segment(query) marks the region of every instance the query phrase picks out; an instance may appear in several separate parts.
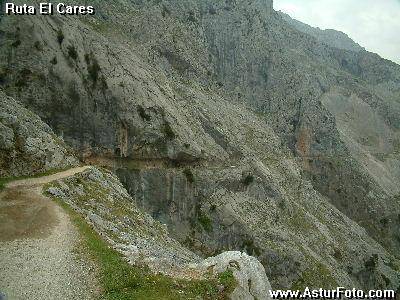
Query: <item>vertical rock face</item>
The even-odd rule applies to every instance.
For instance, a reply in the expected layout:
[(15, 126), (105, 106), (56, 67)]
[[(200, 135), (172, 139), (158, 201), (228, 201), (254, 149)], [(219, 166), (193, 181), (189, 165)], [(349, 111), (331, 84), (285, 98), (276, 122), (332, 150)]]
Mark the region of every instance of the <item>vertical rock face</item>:
[[(274, 12), (270, 1), (121, 1), (112, 2), (96, 1), (97, 15), (93, 17), (54, 17), (2, 18), (0, 26), (0, 84), (7, 93), (16, 97), (34, 111), (85, 158), (108, 165), (115, 170), (139, 206), (167, 225), (175, 237), (199, 254), (213, 255), (225, 250), (241, 250), (256, 256), (263, 262), (273, 287), (336, 286), (371, 288), (384, 287), (397, 289), (399, 285), (399, 191), (396, 184), (399, 180), (400, 67), (365, 51), (354, 52), (329, 46), (313, 37), (295, 29)], [(5, 146), (12, 137), (11, 130), (4, 129), (3, 139)]]
[(0, 177), (7, 177), (29, 175), (45, 172), (54, 169), (60, 169), (77, 165), (78, 161), (74, 156), (72, 150), (68, 148), (60, 138), (55, 135), (48, 125), (44, 124), (38, 116), (24, 108), (21, 104), (6, 95), (0, 89)]

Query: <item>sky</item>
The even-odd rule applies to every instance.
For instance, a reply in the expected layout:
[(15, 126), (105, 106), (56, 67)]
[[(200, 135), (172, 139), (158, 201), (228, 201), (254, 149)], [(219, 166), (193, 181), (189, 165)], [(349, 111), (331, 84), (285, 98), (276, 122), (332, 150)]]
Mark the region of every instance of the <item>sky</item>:
[(400, 64), (400, 0), (274, 0), (274, 6), (275, 10), (280, 10), (290, 15), (291, 17), (309, 25), (323, 29), (335, 29), (347, 33), (351, 38), (369, 51), (377, 53), (384, 58), (389, 59)]

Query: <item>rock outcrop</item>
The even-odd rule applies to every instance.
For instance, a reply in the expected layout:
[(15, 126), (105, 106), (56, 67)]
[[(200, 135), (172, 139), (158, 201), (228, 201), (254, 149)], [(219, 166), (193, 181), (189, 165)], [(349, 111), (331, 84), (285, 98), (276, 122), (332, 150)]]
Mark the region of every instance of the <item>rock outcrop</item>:
[(217, 273), (222, 273), (228, 270), (233, 271), (233, 275), (237, 282), (237, 286), (231, 295), (231, 300), (240, 300), (238, 299), (249, 300), (257, 299), (264, 300), (270, 300), (271, 299), (269, 292), (271, 288), (263, 266), (256, 258), (246, 255), (248, 254), (235, 251), (231, 251), (229, 252), (225, 252), (215, 257), (211, 257), (206, 259), (199, 264), (193, 267), (202, 270), (205, 274), (206, 272)]
[(42, 122), (38, 116), (24, 108), (21, 104), (6, 95), (0, 89), (0, 177), (7, 177), (29, 175), (33, 175), (55, 169), (61, 169), (77, 165), (78, 161), (75, 157), (71, 149), (58, 137), (53, 132), (49, 126)]

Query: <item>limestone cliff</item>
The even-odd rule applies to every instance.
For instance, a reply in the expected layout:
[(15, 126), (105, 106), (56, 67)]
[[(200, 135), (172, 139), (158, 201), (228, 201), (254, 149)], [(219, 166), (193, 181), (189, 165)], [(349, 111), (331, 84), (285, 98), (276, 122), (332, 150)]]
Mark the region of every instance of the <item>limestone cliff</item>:
[(21, 104), (6, 95), (0, 89), (0, 177), (7, 177), (28, 175), (32, 175), (56, 169), (61, 169), (77, 165), (78, 161), (75, 157), (73, 151), (67, 147), (61, 139), (53, 133), (49, 126), (42, 122), (38, 116), (24, 108)]

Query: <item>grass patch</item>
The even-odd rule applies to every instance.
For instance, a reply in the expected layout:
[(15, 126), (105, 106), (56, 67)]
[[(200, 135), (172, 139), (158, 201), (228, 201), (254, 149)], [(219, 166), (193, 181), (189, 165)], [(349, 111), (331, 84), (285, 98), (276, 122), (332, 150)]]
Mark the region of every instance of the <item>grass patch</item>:
[[(202, 299), (228, 299), (228, 295), (234, 290), (236, 283), (232, 273), (228, 271), (220, 274), (215, 278), (204, 280), (195, 280), (191, 281), (174, 279), (160, 274), (154, 274), (146, 267), (139, 267), (129, 265), (122, 255), (110, 247), (89, 225), (80, 215), (73, 210), (64, 202), (56, 200), (70, 215), (71, 219), (78, 229), (82, 237), (83, 248), (95, 262), (98, 267), (98, 278), (101, 289), (101, 295), (100, 299), (116, 300), (141, 299)], [(223, 290), (217, 287), (224, 286)]]
[(9, 181), (9, 179), (7, 178), (0, 178), (0, 191), (2, 191), (5, 187), (5, 186)]
[(338, 284), (331, 274), (330, 270), (326, 266), (319, 262), (315, 262), (315, 265), (305, 270), (297, 281), (292, 285), (291, 289), (296, 290), (303, 290), (307, 287), (314, 288), (319, 288), (330, 289), (337, 288)]
[(207, 215), (200, 211), (198, 215), (198, 221), (203, 228), (206, 232), (212, 232), (213, 230), (213, 226), (212, 221)]

